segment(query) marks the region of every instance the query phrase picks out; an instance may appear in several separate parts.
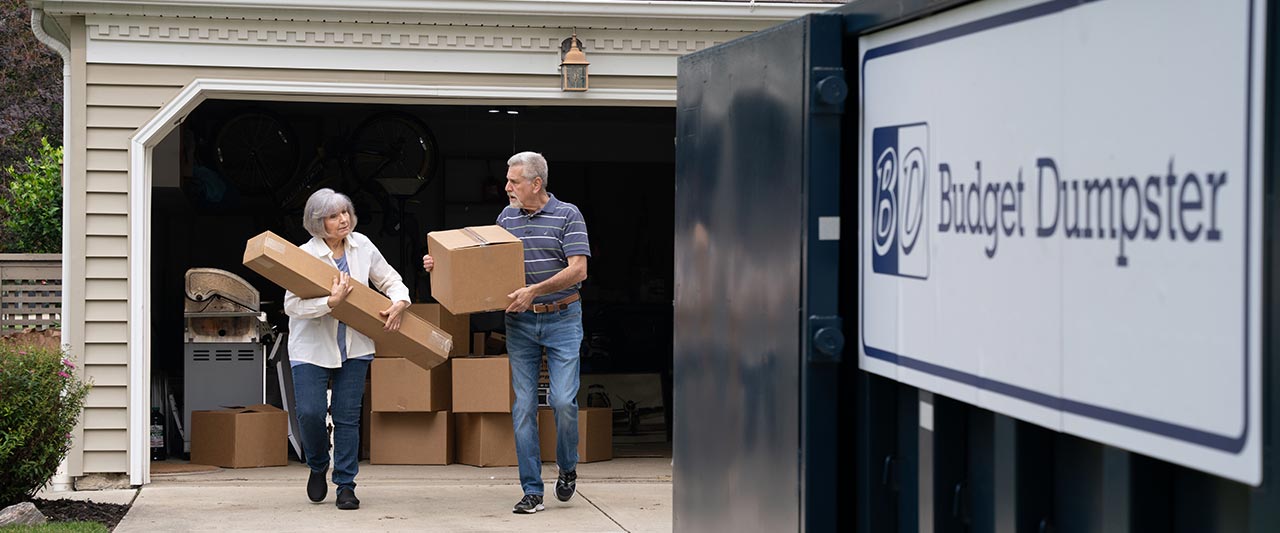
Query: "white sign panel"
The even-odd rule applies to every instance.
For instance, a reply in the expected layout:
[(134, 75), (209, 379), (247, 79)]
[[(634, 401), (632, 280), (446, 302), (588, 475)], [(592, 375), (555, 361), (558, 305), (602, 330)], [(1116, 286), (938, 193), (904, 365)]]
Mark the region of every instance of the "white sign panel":
[(1242, 0), (998, 0), (974, 4), (860, 38), (860, 366), (868, 371), (1030, 422), (1255, 485), (1261, 483), (1260, 319), (1263, 2)]

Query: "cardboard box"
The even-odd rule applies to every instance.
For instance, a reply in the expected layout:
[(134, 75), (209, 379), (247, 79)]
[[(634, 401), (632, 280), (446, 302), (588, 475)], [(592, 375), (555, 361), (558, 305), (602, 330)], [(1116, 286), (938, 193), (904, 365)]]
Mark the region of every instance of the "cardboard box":
[(470, 354), (475, 355), (499, 355), (508, 353), (506, 349), (506, 335), (495, 332), (477, 332), (472, 335), (472, 344)]
[(424, 413), (413, 412), (397, 413), (372, 412), (371, 434), (372, 438), (370, 464), (434, 465), (445, 465), (454, 463), (455, 446), (454, 421), (452, 413), (445, 411)]
[(193, 411), (191, 415), (191, 438), (190, 459), (192, 463), (233, 468), (283, 466), (287, 465), (288, 447), (287, 435), (288, 415), (282, 410), (270, 405), (254, 405), (250, 406), (206, 411)]
[[(450, 356), (470, 354), (470, 315), (454, 315), (440, 305), (433, 303), (411, 304), (405, 311), (424, 319), (448, 333), (453, 341)], [(382, 357), (403, 358), (407, 356), (390, 346), (377, 345), (375, 356)]]
[[(578, 445), (579, 463), (612, 460), (612, 412), (610, 408), (589, 407), (579, 409), (578, 424), (579, 441)], [(541, 460), (553, 462), (556, 460), (556, 452), (557, 438), (553, 409), (538, 409), (538, 422)]]
[(451, 399), (451, 363), (447, 362), (426, 371), (404, 358), (375, 358), (371, 365), (372, 381), (371, 385), (372, 405), (371, 409), (375, 412), (429, 412), (450, 410)]
[(507, 356), (489, 357), (461, 357), (452, 359), (452, 410), (457, 413), (510, 413), (515, 396), (511, 383), (510, 365)]
[(490, 332), (486, 340), (485, 353), (490, 355), (505, 354), (509, 353), (506, 344), (506, 334), (495, 332)]
[[(391, 301), (368, 286), (356, 284), (352, 292), (342, 304), (332, 310), (332, 315), (370, 338), (381, 347), (401, 354), (423, 368), (429, 369), (443, 362), (452, 350), (452, 338), (447, 332), (416, 315), (406, 313), (397, 332), (388, 333), (382, 330), (384, 322), (378, 313), (391, 305)], [(271, 232), (265, 232), (247, 241), (243, 262), (246, 266), (301, 298), (315, 298), (329, 295), (333, 279), (339, 271), (333, 266), (303, 250)]]
[(523, 244), (518, 238), (498, 225), (473, 227), (427, 233), (428, 252), (436, 262), (430, 277), (432, 296), (453, 314), (462, 314), (506, 309), (511, 301), (506, 296), (525, 285)]
[(474, 466), (518, 466), (512, 419), (510, 413), (457, 413), (455, 417), (457, 443), (456, 456), (457, 462)]
[(470, 316), (466, 314), (453, 314), (438, 303), (428, 303), (424, 304), (412, 304), (407, 310), (419, 316), (450, 334), (451, 338), (456, 340), (450, 355), (465, 355), (471, 352), (468, 344), (470, 332)]

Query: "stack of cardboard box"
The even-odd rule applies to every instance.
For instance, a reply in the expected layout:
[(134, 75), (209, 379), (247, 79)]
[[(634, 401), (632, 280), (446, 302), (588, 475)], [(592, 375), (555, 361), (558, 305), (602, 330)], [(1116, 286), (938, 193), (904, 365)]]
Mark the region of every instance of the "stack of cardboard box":
[(453, 406), (457, 416), (457, 462), (476, 466), (512, 466), (517, 465), (511, 409), (514, 399), (508, 357), (502, 356), (474, 356), (453, 359)]
[[(372, 464), (446, 465), (454, 462), (454, 421), (451, 410), (452, 396), (452, 364), (449, 360), (426, 371), (394, 350), (385, 350), (380, 347), (371, 367), (368, 414), (368, 435), (369, 459)], [(470, 324), (468, 315), (454, 316), (436, 304), (417, 304), (410, 307), (407, 311), (439, 327), (456, 339), (468, 339)], [(464, 354), (467, 350), (464, 344), (455, 342), (449, 356)]]

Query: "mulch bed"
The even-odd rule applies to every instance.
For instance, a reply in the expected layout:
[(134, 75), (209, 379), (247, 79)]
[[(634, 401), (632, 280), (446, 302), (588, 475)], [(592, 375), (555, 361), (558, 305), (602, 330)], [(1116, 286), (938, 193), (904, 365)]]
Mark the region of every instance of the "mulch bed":
[(116, 526), (124, 517), (129, 509), (128, 505), (105, 503), (67, 499), (33, 499), (32, 502), (40, 512), (44, 514), (50, 522), (63, 522), (84, 521), (101, 523), (110, 530), (114, 530)]

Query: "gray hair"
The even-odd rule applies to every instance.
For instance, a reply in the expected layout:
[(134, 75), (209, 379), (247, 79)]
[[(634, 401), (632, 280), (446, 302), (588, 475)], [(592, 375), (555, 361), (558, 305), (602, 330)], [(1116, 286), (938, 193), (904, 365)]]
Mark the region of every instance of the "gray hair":
[(312, 236), (322, 239), (326, 238), (325, 225), (325, 218), (345, 210), (350, 214), (350, 225), (353, 231), (357, 223), (357, 219), (353, 204), (350, 198), (329, 188), (323, 188), (314, 192), (309, 198), (305, 206), (303, 216), (303, 226)]
[(548, 166), (546, 160), (542, 154), (529, 151), (514, 154), (507, 162), (508, 167), (518, 166), (522, 166), (522, 176), (526, 179), (531, 180), (535, 178), (541, 178), (543, 183), (543, 190), (546, 190), (548, 182)]

